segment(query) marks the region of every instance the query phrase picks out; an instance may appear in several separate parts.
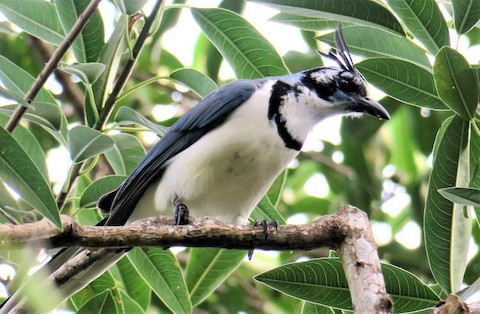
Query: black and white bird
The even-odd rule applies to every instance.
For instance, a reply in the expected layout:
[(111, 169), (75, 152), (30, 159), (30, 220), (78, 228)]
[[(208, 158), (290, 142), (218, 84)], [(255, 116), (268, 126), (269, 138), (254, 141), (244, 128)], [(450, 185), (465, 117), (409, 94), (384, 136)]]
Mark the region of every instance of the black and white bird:
[[(110, 214), (104, 225), (125, 225), (142, 218), (160, 215), (172, 215), (175, 211), (175, 224), (188, 224), (188, 212), (195, 216), (210, 216), (229, 223), (245, 223), (252, 211), (276, 178), (299, 153), (311, 129), (322, 120), (337, 115), (360, 115), (364, 113), (382, 119), (389, 119), (389, 113), (377, 102), (368, 97), (365, 82), (353, 63), (340, 29), (335, 32), (336, 48), (323, 56), (335, 61), (338, 66), (317, 68), (279, 77), (270, 77), (254, 80), (239, 80), (218, 89), (206, 97), (174, 124), (169, 131), (147, 154), (133, 172), (119, 188), (103, 197), (99, 203), (99, 207)], [(90, 267), (81, 277), (74, 278), (60, 287), (65, 290), (65, 295), (70, 295), (81, 289), (121, 257), (125, 253), (118, 253), (105, 260), (97, 262), (98, 267)], [(6, 313), (7, 307), (3, 307), (0, 313)]]

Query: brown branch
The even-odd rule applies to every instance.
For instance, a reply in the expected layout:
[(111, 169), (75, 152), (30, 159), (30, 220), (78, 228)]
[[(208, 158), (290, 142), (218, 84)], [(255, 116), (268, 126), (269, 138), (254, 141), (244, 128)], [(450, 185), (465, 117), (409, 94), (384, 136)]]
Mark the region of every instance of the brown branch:
[[(94, 13), (101, 0), (93, 0), (82, 13), (72, 28), (62, 42), (57, 48), (48, 62), (45, 67), (37, 77), (30, 89), (26, 94), (24, 98), (27, 103), (31, 103), (40, 91), (49, 77), (57, 67), (59, 62), (82, 30), (92, 14)], [(12, 115), (6, 126), (6, 131), (12, 132), (18, 124), (28, 107), (22, 106), (18, 106)]]
[[(54, 72), (55, 76), (60, 84), (62, 85), (63, 93), (64, 97), (67, 99), (74, 111), (76, 116), (83, 125), (84, 119), (84, 95), (80, 88), (72, 81), (71, 76), (65, 72), (60, 70), (57, 68)], [(45, 42), (34, 36), (30, 36), (30, 41), (31, 45), (39, 54), (41, 59), (47, 62), (51, 59), (53, 52), (50, 46), (48, 46)]]
[(132, 50), (132, 56), (126, 63), (111, 93), (107, 99), (103, 108), (100, 114), (99, 121), (94, 126), (95, 129), (102, 130), (115, 106), (117, 97), (119, 96), (132, 72), (145, 43), (146, 39), (150, 36), (150, 32), (156, 18), (160, 10), (162, 0), (157, 0), (150, 15), (145, 19), (145, 23), (134, 46)]
[(48, 241), (52, 247), (82, 246), (91, 248), (63, 265), (54, 275), (56, 282), (65, 282), (98, 260), (120, 248), (127, 248), (135, 246), (147, 246), (168, 247), (172, 246), (209, 247), (235, 249), (292, 250), (309, 250), (326, 246), (336, 248), (347, 278), (356, 313), (392, 313), (392, 302), (386, 292), (385, 285), (375, 244), (373, 240), (367, 215), (356, 208), (344, 205), (337, 214), (325, 216), (309, 224), (278, 226), (278, 230), (270, 226), (267, 238), (261, 228), (254, 228), (250, 226), (225, 224), (213, 219), (205, 218), (192, 219), (189, 226), (172, 226), (172, 218), (160, 217), (144, 219), (128, 226), (112, 227), (81, 226), (68, 216), (62, 216), (63, 233), (59, 231), (56, 227), (48, 221), (44, 221), (20, 226), (8, 225), (0, 225), (0, 249), (21, 245), (40, 245)]
[[(107, 99), (103, 108), (100, 113), (99, 119), (92, 128), (99, 130), (102, 130), (107, 122), (108, 119), (115, 106), (117, 97), (119, 96), (132, 72), (137, 60), (146, 41), (150, 34), (154, 22), (160, 10), (162, 0), (157, 0), (150, 15), (146, 18), (145, 23), (135, 44), (132, 51), (132, 57), (126, 63), (116, 83), (115, 84), (111, 93)], [(64, 186), (57, 197), (57, 204), (61, 211), (65, 203), (68, 195), (73, 184), (77, 178), (84, 163), (80, 163), (75, 165), (71, 172), (68, 182), (65, 182)]]

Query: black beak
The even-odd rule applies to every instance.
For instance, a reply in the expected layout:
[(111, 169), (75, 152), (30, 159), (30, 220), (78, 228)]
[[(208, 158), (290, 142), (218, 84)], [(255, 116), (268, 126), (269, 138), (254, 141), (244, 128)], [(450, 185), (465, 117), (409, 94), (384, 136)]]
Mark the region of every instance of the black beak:
[(373, 100), (366, 97), (355, 97), (352, 105), (347, 109), (355, 112), (359, 112), (366, 113), (377, 118), (384, 120), (389, 120), (390, 116), (387, 110), (379, 103)]

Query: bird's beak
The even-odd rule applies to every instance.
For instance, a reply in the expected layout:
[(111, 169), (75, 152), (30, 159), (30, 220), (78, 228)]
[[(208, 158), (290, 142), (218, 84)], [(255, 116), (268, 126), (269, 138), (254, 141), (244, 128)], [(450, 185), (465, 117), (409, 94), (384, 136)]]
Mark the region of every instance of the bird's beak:
[(353, 111), (366, 113), (377, 118), (385, 120), (389, 120), (390, 116), (387, 110), (379, 103), (371, 99), (364, 97), (358, 97), (354, 98), (354, 102), (353, 106), (348, 109)]

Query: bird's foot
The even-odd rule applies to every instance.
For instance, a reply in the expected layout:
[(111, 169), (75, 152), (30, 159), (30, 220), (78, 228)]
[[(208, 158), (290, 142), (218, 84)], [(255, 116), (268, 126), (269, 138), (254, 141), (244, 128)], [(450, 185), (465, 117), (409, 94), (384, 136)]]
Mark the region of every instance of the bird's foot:
[(275, 220), (273, 220), (269, 222), (265, 220), (260, 221), (257, 219), (256, 218), (253, 224), (253, 228), (260, 226), (263, 228), (263, 233), (266, 241), (268, 238), (269, 227), (274, 227), (276, 231), (278, 228), (278, 222)]
[[(268, 222), (265, 220), (260, 221), (257, 219), (255, 219), (253, 224), (253, 228), (260, 226), (263, 228), (263, 233), (266, 241), (268, 238), (269, 227), (274, 227), (276, 231), (278, 228), (278, 222), (275, 220)], [(250, 261), (251, 260), (253, 256), (254, 250), (255, 249), (250, 249), (249, 251), (248, 249), (247, 256)]]
[(189, 211), (186, 205), (182, 203), (182, 201), (178, 199), (173, 200), (173, 204), (175, 207), (174, 221), (174, 225), (185, 225), (189, 223)]

